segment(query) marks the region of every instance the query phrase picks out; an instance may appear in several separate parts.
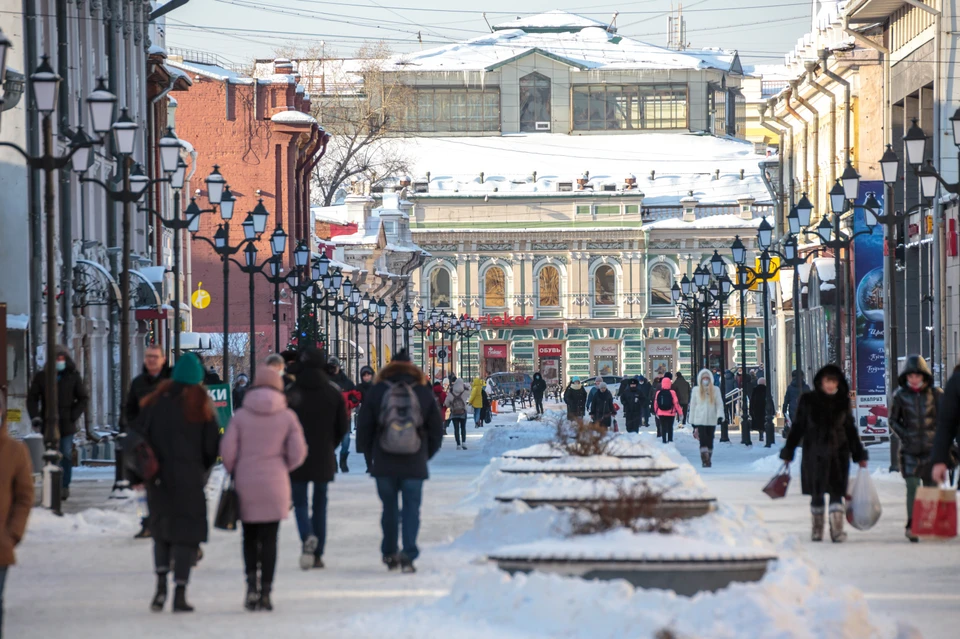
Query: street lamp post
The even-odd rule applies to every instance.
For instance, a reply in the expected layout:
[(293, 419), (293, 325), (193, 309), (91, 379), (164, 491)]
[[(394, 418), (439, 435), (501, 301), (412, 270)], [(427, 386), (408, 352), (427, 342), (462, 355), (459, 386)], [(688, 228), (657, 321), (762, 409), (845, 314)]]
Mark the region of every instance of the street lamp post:
[(745, 391), (745, 383), (747, 376), (746, 349), (746, 336), (745, 293), (752, 287), (753, 273), (745, 264), (746, 258), (746, 249), (740, 238), (736, 236), (731, 248), (734, 262), (737, 267), (737, 281), (732, 288), (740, 293), (739, 305), (740, 309), (740, 339), (741, 373), (740, 387), (741, 391), (741, 443), (748, 446), (752, 446), (751, 432), (747, 424), (748, 411), (747, 404), (747, 395)]
[(426, 323), (426, 311), (422, 306), (418, 308), (417, 315), (417, 331), (420, 335), (421, 363), (421, 370), (425, 369), (425, 351), (424, 338), (427, 330)]
[[(769, 302), (769, 281), (776, 277), (781, 267), (772, 265), (772, 258), (769, 250), (772, 240), (772, 227), (764, 217), (758, 229), (758, 245), (761, 251), (759, 268), (754, 271), (754, 276), (762, 282), (764, 326), (764, 366), (765, 376), (771, 375), (770, 343)], [(766, 436), (765, 447), (769, 448), (774, 445), (774, 430), (773, 415), (775, 408), (772, 397), (771, 380), (767, 379), (766, 404), (764, 429)]]
[(287, 236), (278, 224), (271, 238), (271, 258), (258, 265), (257, 260), (258, 251), (255, 242), (248, 241), (244, 250), (244, 263), (234, 262), (248, 277), (249, 305), (249, 337), (250, 376), (253, 380), (256, 375), (256, 344), (255, 321), (255, 277), (257, 273), (264, 274), (264, 268), (269, 267), (273, 273), (267, 277), (276, 281), (279, 277), (277, 262), (285, 251)]

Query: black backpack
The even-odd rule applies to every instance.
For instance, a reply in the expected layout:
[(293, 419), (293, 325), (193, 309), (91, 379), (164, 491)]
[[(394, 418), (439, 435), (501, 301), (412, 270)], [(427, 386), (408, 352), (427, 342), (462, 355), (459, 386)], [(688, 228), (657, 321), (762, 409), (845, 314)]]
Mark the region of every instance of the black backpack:
[(379, 445), (384, 452), (397, 455), (413, 455), (420, 452), (422, 445), (421, 431), (423, 427), (423, 418), (420, 403), (412, 387), (406, 382), (388, 382), (388, 388), (381, 401), (378, 424), (380, 428)]
[(673, 410), (674, 404), (671, 390), (662, 390), (658, 392), (656, 401), (658, 409), (664, 411), (668, 412)]

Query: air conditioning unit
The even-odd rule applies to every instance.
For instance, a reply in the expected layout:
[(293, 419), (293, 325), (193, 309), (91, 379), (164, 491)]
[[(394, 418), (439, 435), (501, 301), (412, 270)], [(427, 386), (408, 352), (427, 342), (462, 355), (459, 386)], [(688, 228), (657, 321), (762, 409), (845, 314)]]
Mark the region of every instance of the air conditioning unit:
[(557, 190), (560, 192), (573, 192), (573, 183), (569, 181), (565, 182), (557, 182)]
[(535, 123), (535, 130), (540, 131), (551, 131), (551, 125), (549, 121), (538, 122), (539, 121)]

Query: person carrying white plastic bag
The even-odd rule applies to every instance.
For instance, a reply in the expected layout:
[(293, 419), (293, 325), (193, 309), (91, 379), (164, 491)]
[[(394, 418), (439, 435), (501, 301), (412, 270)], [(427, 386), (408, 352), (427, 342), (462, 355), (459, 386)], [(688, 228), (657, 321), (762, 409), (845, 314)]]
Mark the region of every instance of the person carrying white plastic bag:
[(846, 505), (846, 519), (850, 525), (859, 530), (870, 530), (880, 518), (882, 513), (882, 507), (878, 493), (869, 471), (865, 468), (861, 467), (858, 472), (850, 487)]

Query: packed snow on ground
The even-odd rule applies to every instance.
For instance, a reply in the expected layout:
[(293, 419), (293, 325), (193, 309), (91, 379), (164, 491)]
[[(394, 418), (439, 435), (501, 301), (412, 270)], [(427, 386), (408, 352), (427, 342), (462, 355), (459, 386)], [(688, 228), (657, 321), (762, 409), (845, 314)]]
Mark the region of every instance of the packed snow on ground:
[(519, 449), (553, 440), (557, 431), (554, 426), (544, 421), (522, 422), (513, 426), (504, 426), (500, 428), (491, 428), (485, 432), (482, 444), (482, 453), (491, 456), (497, 456), (511, 450)]
[[(646, 488), (661, 494), (663, 499), (674, 500), (705, 499), (712, 498), (706, 486), (691, 465), (684, 465), (659, 477), (643, 478), (590, 479), (580, 479), (563, 476), (529, 476), (523, 487), (506, 490), (497, 494), (496, 498), (523, 499), (529, 500), (540, 499), (573, 500), (606, 499), (615, 499), (621, 491), (642, 490)], [(520, 483), (511, 481), (511, 474), (501, 472), (497, 478), (499, 484)]]

